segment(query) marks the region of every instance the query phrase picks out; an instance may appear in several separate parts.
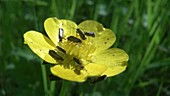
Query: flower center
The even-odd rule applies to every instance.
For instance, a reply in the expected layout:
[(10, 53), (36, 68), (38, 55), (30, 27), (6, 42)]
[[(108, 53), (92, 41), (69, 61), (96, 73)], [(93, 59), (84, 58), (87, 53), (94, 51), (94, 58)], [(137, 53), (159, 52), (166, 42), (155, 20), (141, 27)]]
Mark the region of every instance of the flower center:
[(63, 38), (62, 42), (59, 42), (57, 47), (56, 48), (57, 53), (64, 59), (59, 61), (61, 61), (60, 64), (64, 66), (66, 68), (70, 68), (74, 69), (77, 73), (78, 74), (80, 74), (80, 70), (85, 68), (84, 67), (84, 66), (93, 61), (91, 61), (92, 54), (95, 50), (96, 48), (94, 43), (93, 42), (92, 38), (88, 37), (87, 38), (83, 40), (80, 36), (81, 35), (76, 35), (78, 36), (70, 36), (66, 38)]

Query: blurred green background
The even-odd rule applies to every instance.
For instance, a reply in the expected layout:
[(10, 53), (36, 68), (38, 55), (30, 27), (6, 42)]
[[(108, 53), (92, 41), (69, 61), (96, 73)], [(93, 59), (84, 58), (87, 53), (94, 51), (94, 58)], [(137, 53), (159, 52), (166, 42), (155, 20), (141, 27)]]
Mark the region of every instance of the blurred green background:
[[(89, 19), (96, 20), (104, 25), (104, 27), (111, 28), (115, 32), (117, 39), (113, 47), (117, 47), (125, 50), (129, 54), (130, 58), (127, 70), (119, 75), (107, 79), (96, 84), (67, 82), (65, 93), (66, 96), (170, 96), (170, 0), (0, 0), (0, 96), (47, 96), (47, 94), (44, 90), (41, 68), (41, 61), (23, 42), (23, 34), (29, 30), (36, 30), (45, 33), (43, 26), (44, 20), (49, 17), (56, 17), (60, 19), (67, 19), (75, 21), (76, 23), (80, 23), (81, 21)], [(62, 85), (61, 80), (56, 82), (55, 96), (58, 96)], [(47, 76), (49, 73), (49, 68), (47, 68)], [(50, 82), (48, 78), (48, 82)]]

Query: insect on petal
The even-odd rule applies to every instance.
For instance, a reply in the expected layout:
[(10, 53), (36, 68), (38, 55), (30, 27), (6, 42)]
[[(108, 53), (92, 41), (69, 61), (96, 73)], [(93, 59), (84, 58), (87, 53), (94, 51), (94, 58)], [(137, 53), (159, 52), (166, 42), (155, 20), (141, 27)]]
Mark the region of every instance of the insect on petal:
[(64, 29), (63, 28), (59, 28), (59, 35), (58, 33), (59, 42), (62, 42), (62, 40), (64, 36)]
[(59, 60), (63, 61), (64, 59), (58, 54), (53, 50), (49, 50), (49, 55), (55, 59), (55, 60)]
[(86, 38), (84, 34), (81, 30), (82, 29), (77, 29), (77, 32), (82, 39), (85, 40)]
[(81, 40), (79, 38), (72, 36), (70, 36), (66, 39), (75, 43), (81, 43)]
[(57, 49), (66, 54), (66, 51), (62, 48), (60, 46), (56, 46)]
[(85, 35), (88, 36), (95, 37), (95, 33), (93, 32), (85, 32)]

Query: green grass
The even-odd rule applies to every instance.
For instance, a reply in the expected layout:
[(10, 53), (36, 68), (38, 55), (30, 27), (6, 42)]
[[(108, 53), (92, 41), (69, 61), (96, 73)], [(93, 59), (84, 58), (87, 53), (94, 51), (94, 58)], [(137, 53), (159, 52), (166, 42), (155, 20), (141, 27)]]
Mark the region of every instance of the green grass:
[[(52, 94), (63, 96), (134, 96), (170, 96), (170, 82), (169, 78), (170, 68), (170, 32), (169, 34), (170, 26), (170, 11), (169, 0), (149, 0), (145, 1), (135, 0), (0, 0), (0, 96), (48, 96), (55, 96)], [(109, 78), (106, 80), (93, 85), (86, 83), (77, 83), (65, 81), (56, 81), (50, 82), (49, 78), (43, 79), (50, 74), (48, 66), (41, 65), (41, 61), (27, 46), (23, 44), (23, 34), (27, 31), (33, 29), (45, 33), (43, 26), (43, 21), (49, 17), (56, 17), (62, 19), (69, 19), (79, 23), (84, 20), (91, 19), (96, 20), (115, 32), (117, 39), (113, 47), (117, 47), (125, 50), (129, 54), (130, 58), (127, 70), (119, 75)]]

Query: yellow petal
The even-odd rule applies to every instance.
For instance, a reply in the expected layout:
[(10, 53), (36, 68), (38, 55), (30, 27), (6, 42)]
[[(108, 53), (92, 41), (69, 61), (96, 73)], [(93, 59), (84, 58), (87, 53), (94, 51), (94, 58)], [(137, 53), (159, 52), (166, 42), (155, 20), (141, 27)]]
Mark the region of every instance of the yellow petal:
[(97, 37), (96, 35), (96, 38), (94, 40), (96, 46), (96, 50), (95, 53), (100, 52), (109, 48), (113, 45), (116, 39), (116, 37), (114, 33), (109, 29), (105, 29), (105, 30), (99, 33)]
[(81, 74), (79, 74), (79, 75), (75, 73), (73, 69), (69, 68), (64, 68), (64, 67), (60, 65), (56, 65), (52, 67), (51, 68), (51, 72), (55, 75), (61, 78), (66, 80), (80, 82), (84, 82), (87, 78), (87, 73), (85, 72), (81, 72)]
[(56, 59), (55, 61), (48, 53), (51, 48), (52, 51), (55, 47), (55, 44), (48, 38), (42, 34), (38, 32), (34, 31), (29, 31), (25, 33), (24, 36), (24, 43), (28, 45), (32, 51), (40, 57), (47, 62), (52, 63), (56, 63)]
[(89, 32), (95, 32), (95, 33), (103, 31), (104, 29), (102, 25), (102, 24), (99, 23), (99, 22), (91, 20), (86, 20), (82, 22), (78, 25), (78, 28), (82, 29), (83, 31), (87, 32), (91, 31)]
[(72, 36), (76, 36), (76, 32), (77, 24), (75, 22), (68, 20), (61, 19), (62, 25), (63, 23), (62, 27), (64, 30), (64, 36), (67, 37)]
[(115, 75), (119, 74), (124, 71), (125, 71), (126, 67), (127, 66), (118, 66), (110, 68), (109, 68), (101, 75), (107, 75), (107, 77), (115, 76)]
[(51, 40), (57, 45), (58, 45), (59, 40), (58, 35), (59, 37), (59, 28), (63, 28), (64, 32), (64, 36), (65, 38), (71, 35), (75, 36), (76, 34), (76, 29), (77, 25), (72, 21), (68, 20), (60, 20), (54, 17), (55, 18), (49, 18), (45, 20), (44, 25), (46, 31)]
[(88, 76), (99, 76), (104, 72), (106, 71), (107, 67), (104, 65), (92, 63), (88, 64), (85, 66), (85, 68), (88, 74)]
[(123, 50), (121, 49), (116, 48), (112, 48), (110, 49), (109, 49), (100, 53), (95, 55), (95, 56), (92, 57), (92, 61), (96, 63), (102, 64), (107, 66), (108, 67), (107, 70), (101, 75), (107, 75), (108, 77), (116, 75), (122, 72), (126, 69), (127, 65), (127, 62), (129, 58), (128, 54)]
[(116, 37), (114, 33), (113, 31), (112, 33), (112, 30), (105, 28), (103, 28), (102, 24), (99, 23), (95, 21), (89, 20), (85, 20), (87, 21), (84, 21), (78, 25), (78, 28), (82, 29), (84, 32), (93, 32), (95, 33), (95, 37), (91, 37), (93, 40), (96, 46), (96, 51), (94, 52), (99, 52), (103, 50), (105, 50), (112, 46), (114, 43), (116, 39)]

